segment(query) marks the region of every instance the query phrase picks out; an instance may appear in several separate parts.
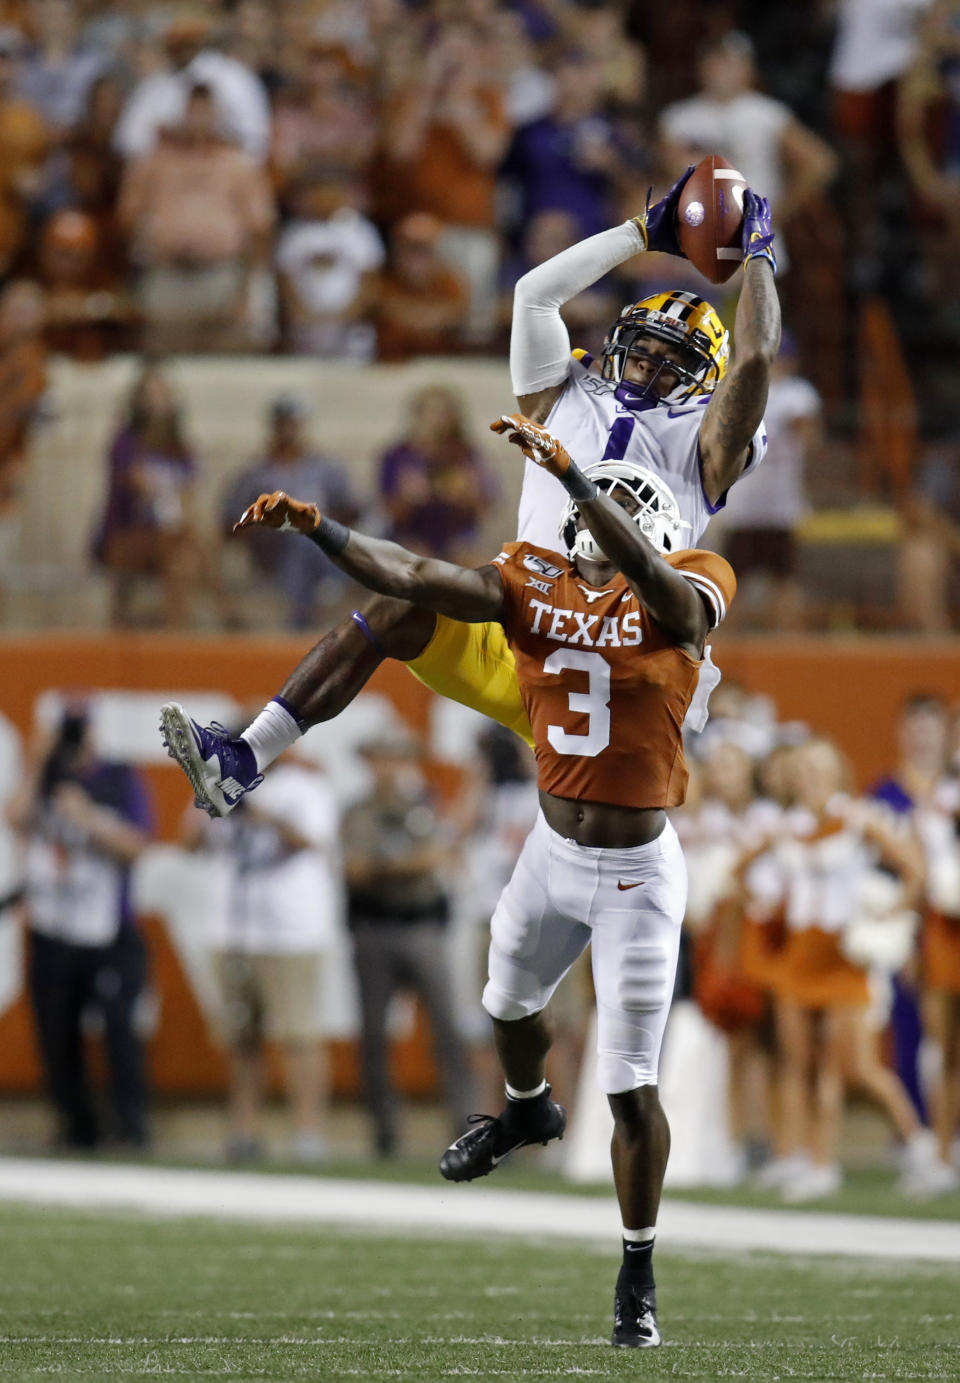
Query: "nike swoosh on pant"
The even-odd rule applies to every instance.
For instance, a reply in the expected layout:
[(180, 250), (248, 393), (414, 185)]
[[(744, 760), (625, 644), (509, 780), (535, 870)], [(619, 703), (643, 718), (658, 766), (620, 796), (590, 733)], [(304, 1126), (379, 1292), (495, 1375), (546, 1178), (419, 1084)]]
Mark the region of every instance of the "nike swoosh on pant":
[(625, 883), (622, 881), (618, 881), (618, 891), (626, 891), (641, 886), (642, 881), (638, 881), (631, 883)]

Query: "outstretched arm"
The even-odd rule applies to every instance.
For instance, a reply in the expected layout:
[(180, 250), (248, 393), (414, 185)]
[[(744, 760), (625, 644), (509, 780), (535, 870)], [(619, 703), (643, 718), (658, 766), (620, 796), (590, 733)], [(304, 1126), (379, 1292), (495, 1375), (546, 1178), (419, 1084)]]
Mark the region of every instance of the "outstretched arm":
[(693, 170), (691, 165), (664, 198), (638, 216), (576, 244), (530, 270), (515, 285), (510, 347), (510, 362), (513, 387), (521, 413), (536, 422), (544, 422), (565, 387), (570, 366), (570, 339), (559, 310), (564, 304), (625, 261), (648, 249), (682, 255), (676, 233), (676, 208), (682, 188)]
[(699, 658), (710, 623), (704, 601), (692, 584), (662, 558), (625, 511), (578, 469), (563, 446), (548, 433), (520, 415), (506, 415), (490, 425), (493, 431), (510, 434), (508, 440), (519, 447), (527, 457), (551, 472), (566, 488), (607, 559), (616, 566), (653, 619), (673, 642)]
[(769, 205), (747, 189), (744, 196), (744, 279), (737, 309), (735, 328), (735, 355), (731, 365), (706, 408), (699, 439), (704, 493), (711, 506), (716, 504), (742, 474), (748, 460), (751, 441), (763, 418), (769, 388), (770, 366), (780, 346), (780, 307), (775, 284)]
[(261, 495), (234, 526), (234, 533), (255, 526), (298, 532), (314, 541), (341, 570), (372, 591), (408, 601), (422, 608), (467, 622), (483, 622), (500, 618), (503, 601), (503, 588), (498, 569), (491, 564), (473, 570), (415, 554), (395, 543), (365, 536), (323, 516), (316, 505), (293, 499), (281, 491)]

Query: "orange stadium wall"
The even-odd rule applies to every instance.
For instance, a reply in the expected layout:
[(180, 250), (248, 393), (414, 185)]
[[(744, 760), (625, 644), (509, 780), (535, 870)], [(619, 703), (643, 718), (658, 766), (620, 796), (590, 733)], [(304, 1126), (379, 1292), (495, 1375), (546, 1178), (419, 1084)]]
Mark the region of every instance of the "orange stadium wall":
[[(865, 787), (891, 765), (897, 708), (904, 697), (918, 690), (934, 690), (956, 700), (960, 691), (960, 641), (852, 641), (718, 638), (714, 654), (725, 675), (772, 698), (782, 719), (806, 721), (816, 731), (834, 736), (850, 758), (860, 787)], [(29, 734), (37, 698), (50, 689), (78, 688), (157, 692), (159, 700), (173, 685), (183, 692), (223, 691), (244, 704), (271, 696), (306, 646), (305, 640), (159, 635), (67, 635), (0, 639), (0, 709), (25, 736)], [(223, 1089), (224, 1067), (160, 918), (145, 918), (160, 1006), (160, 1021), (151, 1042), (151, 1071), (155, 1090), (166, 1093), (205, 1094)], [(39, 1088), (39, 1069), (28, 1009), (22, 996), (0, 1016), (0, 1091), (25, 1091)], [(398, 665), (388, 663), (376, 674), (370, 688), (388, 697), (413, 729), (427, 735), (432, 695)], [(154, 793), (159, 839), (173, 840), (188, 797), (182, 777), (173, 764), (159, 763), (144, 767)], [(397, 1079), (409, 1094), (429, 1093), (435, 1080), (426, 1034), (419, 1020), (411, 1036), (397, 1043), (394, 1055)], [(342, 1094), (356, 1091), (358, 1078), (354, 1043), (332, 1043), (334, 1089)], [(432, 774), (442, 794), (456, 787), (457, 770), (435, 763)]]

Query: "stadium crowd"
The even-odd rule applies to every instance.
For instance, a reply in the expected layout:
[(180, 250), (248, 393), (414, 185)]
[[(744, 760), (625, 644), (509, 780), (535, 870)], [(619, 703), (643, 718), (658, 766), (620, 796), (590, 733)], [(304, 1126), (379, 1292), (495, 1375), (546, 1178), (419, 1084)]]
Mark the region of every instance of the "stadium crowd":
[[(328, 515), (458, 562), (485, 558), (483, 523), (498, 492), (459, 395), (435, 382), (410, 394), (407, 421), (379, 455), (374, 492), (362, 494), (299, 393), (277, 393), (269, 403), (260, 449), (219, 480), (216, 532), (198, 526), (193, 501), (206, 462), (165, 357), (269, 355), (374, 365), (434, 357), (504, 356), (516, 279), (571, 244), (633, 214), (705, 152), (723, 152), (774, 205), (786, 330), (769, 396), (767, 461), (735, 495), (710, 539), (728, 551), (742, 585), (733, 623), (751, 631), (816, 629), (836, 619), (803, 580), (796, 543), (818, 486), (856, 472), (845, 498), (885, 500), (897, 513), (895, 600), (860, 604), (854, 623), (938, 634), (955, 627), (960, 524), (960, 422), (954, 395), (960, 340), (955, 254), (960, 246), (960, 0), (832, 0), (804, 7), (739, 0), (676, 0), (668, 7), (580, 0), (315, 0), (94, 4), (73, 0), (0, 0), (0, 582), (54, 356), (97, 367), (122, 352), (142, 361), (108, 446), (100, 514), (89, 549), (111, 580), (111, 620), (118, 628), (190, 625), (195, 594), (212, 601), (222, 628), (249, 626), (218, 542), (257, 494), (279, 488), (316, 499)], [(716, 694), (707, 731), (688, 746), (694, 769), (688, 803), (675, 814), (692, 875), (682, 989), (726, 1043), (733, 1180), (753, 1176), (795, 1202), (831, 1195), (842, 1183), (839, 1129), (849, 1093), (866, 1093), (889, 1121), (907, 1194), (934, 1197), (960, 1188), (960, 732), (954, 708), (926, 693), (905, 703), (887, 779), (858, 795), (839, 747), (726, 682)], [(228, 856), (237, 915), (261, 923), (217, 945), (218, 1036), (230, 1053), (232, 1155), (257, 1157), (262, 1039), (284, 1045), (291, 1112), (303, 1160), (323, 1157), (325, 1087), (313, 963), (331, 939), (329, 913), (275, 956), (263, 926), (266, 873), (315, 860), (331, 893), (346, 886), (376, 1151), (392, 1156), (399, 1142), (384, 1034), (392, 988), (414, 985), (428, 1001), (451, 1114), (468, 1092), (452, 1078), (477, 1015), (454, 1014), (439, 933), (465, 907), (469, 927), (485, 927), (536, 806), (524, 758), (489, 736), (453, 817), (432, 797), (416, 747), (366, 743), (374, 790), (347, 803), (285, 763), (219, 835), (185, 830), (186, 846)], [(87, 807), (116, 808), (95, 795), (92, 759), (54, 783), (38, 757), (7, 815), (29, 837), (27, 890), (51, 969), (66, 953), (98, 985), (48, 887), (53, 864), (89, 878)], [(254, 581), (274, 589), (289, 628), (308, 629), (354, 599), (342, 576), (308, 543), (257, 531), (246, 548)], [(575, 342), (596, 352), (620, 304), (667, 286), (701, 292), (729, 324), (740, 283), (714, 287), (681, 260), (639, 255), (564, 309)], [(148, 813), (133, 809), (100, 897), (109, 947), (133, 938), (127, 872), (145, 853)], [(42, 964), (31, 978), (52, 1092), (64, 1091), (87, 995), (81, 993), (55, 1052)], [(61, 1111), (68, 1143), (90, 1146), (100, 1138), (86, 1106)], [(571, 1052), (582, 1038), (590, 995), (578, 990), (562, 1016)], [(128, 1142), (147, 1140), (138, 1049)], [(144, 979), (138, 963), (125, 996), (124, 1032)], [(157, 608), (144, 614), (138, 582), (154, 582)], [(473, 882), (469, 900), (448, 890), (453, 871)]]
[[(455, 7), (444, 0), (311, 0), (106, 4), (72, 0), (6, 0), (0, 17), (0, 535), (8, 544), (34, 422), (43, 417), (45, 362), (53, 352), (91, 363), (117, 353), (289, 353), (334, 360), (402, 362), (424, 355), (504, 354), (513, 285), (526, 268), (631, 213), (705, 152), (721, 151), (772, 201), (782, 248), (779, 286), (799, 374), (818, 390), (830, 449), (813, 479), (851, 479), (846, 493), (894, 501), (899, 512), (896, 609), (857, 609), (860, 624), (940, 632), (955, 622), (959, 426), (951, 389), (960, 345), (954, 263), (960, 234), (956, 75), (960, 52), (958, 0), (825, 0), (805, 8), (740, 0), (677, 0), (664, 15), (634, 0), (475, 0)], [(696, 289), (729, 317), (737, 285), (711, 286), (689, 266), (655, 255), (635, 259), (566, 308), (574, 340), (595, 352), (619, 305), (665, 285)], [(772, 610), (817, 628), (836, 617), (802, 596), (794, 550), (755, 536), (738, 555), (775, 589), (758, 601), (757, 624)], [(169, 571), (168, 549), (186, 542), (176, 526), (135, 559), (158, 577)], [(790, 533), (802, 519), (795, 495), (777, 512), (743, 526)], [(398, 484), (414, 489), (409, 464), (384, 468), (384, 504), (395, 522)], [(130, 568), (130, 547), (109, 533), (97, 554), (115, 570)], [(292, 623), (303, 623), (303, 575), (286, 578)], [(189, 471), (182, 438), (169, 436), (183, 486)], [(167, 588), (165, 622), (177, 602)]]

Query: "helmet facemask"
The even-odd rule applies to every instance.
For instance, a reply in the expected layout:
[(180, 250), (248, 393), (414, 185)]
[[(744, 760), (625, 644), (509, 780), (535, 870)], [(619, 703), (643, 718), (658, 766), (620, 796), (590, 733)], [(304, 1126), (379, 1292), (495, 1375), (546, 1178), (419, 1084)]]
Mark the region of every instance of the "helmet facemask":
[[(597, 484), (598, 489), (613, 497), (617, 491), (628, 493), (637, 508), (625, 511), (657, 552), (664, 554), (677, 551), (684, 546), (682, 532), (691, 525), (681, 519), (676, 499), (667, 485), (652, 472), (632, 462), (597, 462), (583, 472)], [(560, 530), (561, 545), (571, 562), (578, 556), (588, 561), (603, 562), (609, 560), (588, 528), (578, 527), (580, 511), (574, 500), (568, 500), (561, 517)]]
[[(625, 308), (605, 340), (602, 353), (602, 376), (618, 384), (617, 394), (628, 404), (650, 407), (662, 404), (681, 404), (713, 391), (725, 371), (728, 348), (726, 335), (717, 319), (716, 328), (723, 334), (713, 343), (706, 332), (650, 304), (681, 295), (660, 295), (652, 300)], [(627, 359), (632, 355), (644, 355), (643, 342), (652, 339), (670, 346), (673, 359), (651, 353), (647, 357), (658, 367), (646, 382), (634, 382), (624, 377)], [(668, 372), (674, 375), (676, 382), (662, 394), (657, 388), (657, 381)], [(690, 293), (683, 296), (712, 314), (708, 304)]]

